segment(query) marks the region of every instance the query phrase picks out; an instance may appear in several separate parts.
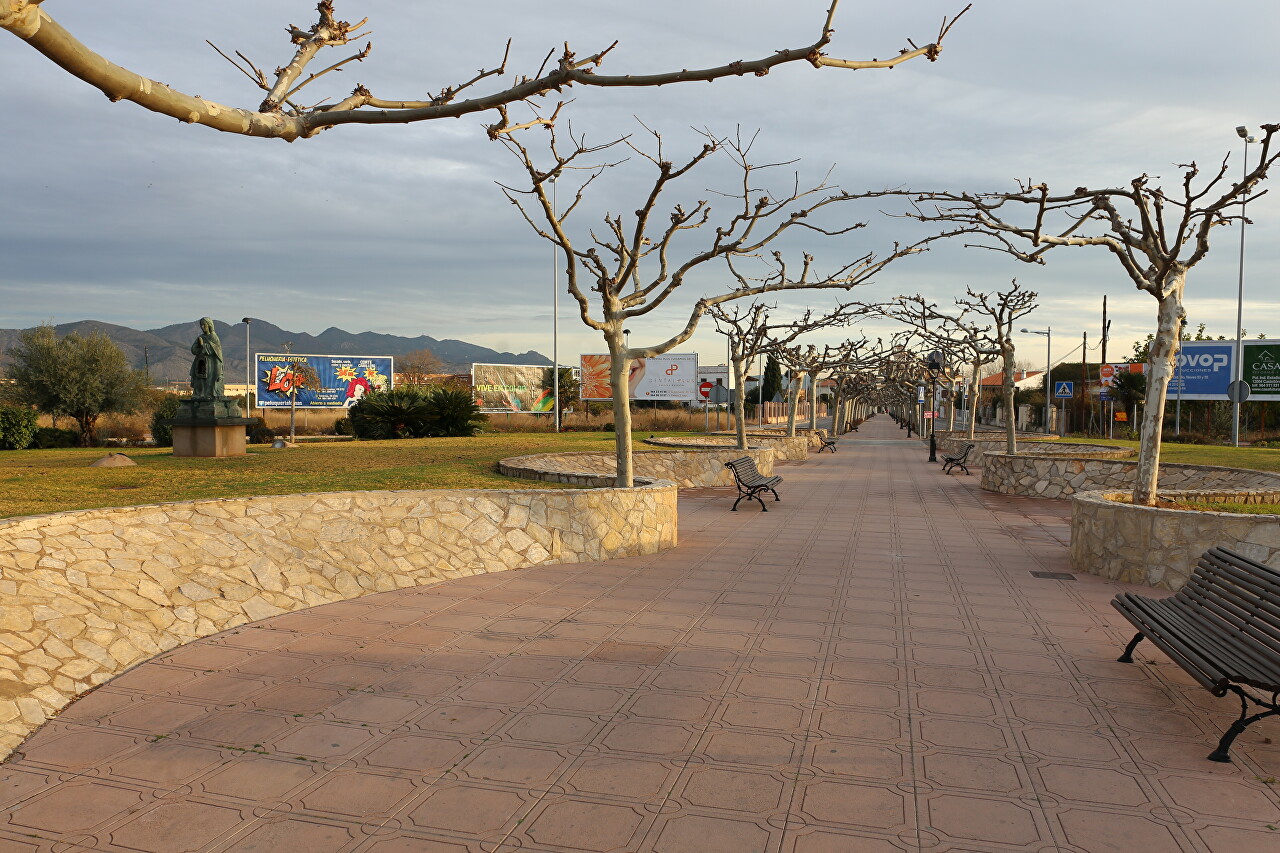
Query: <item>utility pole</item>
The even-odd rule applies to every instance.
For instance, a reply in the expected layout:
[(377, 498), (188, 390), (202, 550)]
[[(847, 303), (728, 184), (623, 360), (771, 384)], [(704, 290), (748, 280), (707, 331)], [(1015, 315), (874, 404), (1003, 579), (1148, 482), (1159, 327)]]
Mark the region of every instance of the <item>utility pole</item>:
[(1077, 408), (1082, 433), (1088, 433), (1088, 420), (1085, 414), (1087, 394), (1088, 376), (1087, 353), (1088, 349), (1087, 342), (1087, 331), (1082, 333), (1082, 362), (1081, 391)]
[(1104, 293), (1102, 311), (1102, 327), (1101, 350), (1101, 362), (1103, 365), (1107, 364), (1107, 357), (1108, 329), (1109, 324), (1107, 318), (1107, 297)]

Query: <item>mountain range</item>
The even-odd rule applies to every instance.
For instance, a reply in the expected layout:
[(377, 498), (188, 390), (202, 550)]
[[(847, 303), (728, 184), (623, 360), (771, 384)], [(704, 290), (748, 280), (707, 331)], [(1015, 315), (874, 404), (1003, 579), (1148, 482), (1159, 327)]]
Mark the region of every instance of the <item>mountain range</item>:
[[(283, 353), (288, 343), (292, 352), (300, 354), (335, 355), (398, 356), (424, 349), (430, 350), (442, 363), (441, 372), (470, 373), (471, 363), (524, 364), (550, 365), (550, 359), (534, 351), (517, 354), (497, 351), (460, 340), (438, 339), (428, 336), (407, 337), (371, 332), (352, 333), (332, 327), (318, 335), (287, 331), (265, 321), (252, 319), (249, 330), (249, 347), (255, 353)], [(182, 323), (143, 331), (99, 321), (86, 320), (54, 326), (58, 334), (103, 332), (120, 347), (135, 368), (147, 367), (156, 384), (187, 379), (192, 358), (189, 347), (200, 334), (198, 322)], [(242, 383), (245, 374), (246, 324), (215, 321), (215, 328), (223, 347), (227, 383)], [(0, 365), (4, 362), (3, 352), (18, 341), (19, 329), (0, 329)]]

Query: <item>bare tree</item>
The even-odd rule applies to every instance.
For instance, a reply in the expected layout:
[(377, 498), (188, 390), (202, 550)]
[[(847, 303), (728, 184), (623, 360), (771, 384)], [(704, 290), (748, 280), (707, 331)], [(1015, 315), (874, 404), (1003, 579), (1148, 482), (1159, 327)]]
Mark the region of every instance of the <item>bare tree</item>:
[[(884, 316), (897, 320), (908, 326), (913, 333), (931, 345), (943, 348), (959, 358), (971, 369), (970, 381), (976, 394), (982, 367), (993, 362), (1001, 353), (998, 341), (990, 325), (982, 326), (973, 320), (973, 310), (959, 307), (950, 312), (944, 312), (934, 303), (917, 294), (913, 296), (901, 296), (879, 307)], [(971, 440), (976, 436), (976, 409), (971, 398), (966, 436)]]
[(1002, 362), (1002, 396), (1006, 422), (1006, 448), (1008, 453), (1016, 453), (1016, 416), (1014, 405), (1015, 348), (1012, 335), (1016, 321), (1038, 307), (1038, 295), (1035, 291), (1024, 290), (1015, 279), (1008, 290), (984, 293), (968, 288), (965, 297), (955, 299), (956, 305), (964, 312), (990, 319), (992, 325), (981, 334), (991, 341), (999, 352)]
[(424, 348), (396, 357), (395, 362), (396, 372), (400, 378), (400, 384), (422, 386), (428, 384), (429, 378), (433, 375), (439, 373), (443, 363), (431, 350)]
[(1007, 253), (1020, 261), (1042, 264), (1047, 251), (1058, 246), (1101, 246), (1112, 253), (1136, 287), (1158, 300), (1157, 329), (1149, 354), (1148, 381), (1133, 502), (1142, 506), (1155, 504), (1164, 408), (1180, 344), (1179, 334), (1185, 314), (1182, 301), (1188, 272), (1209, 254), (1211, 228), (1241, 220), (1241, 209), (1251, 191), (1263, 180), (1280, 153), (1271, 146), (1279, 124), (1267, 124), (1263, 128), (1258, 164), (1235, 184), (1227, 179), (1228, 156), (1203, 182), (1196, 163), (1178, 166), (1182, 171), (1179, 189), (1169, 194), (1145, 174), (1131, 180), (1129, 186), (1092, 190), (1082, 186), (1067, 194), (1053, 195), (1046, 184), (1022, 184), (1016, 193), (961, 194), (931, 193), (916, 196), (916, 219), (957, 224), (970, 232), (993, 237), (995, 244), (979, 246)]
[(726, 334), (729, 342), (729, 355), (735, 386), (734, 406), (738, 415), (735, 429), (738, 449), (747, 449), (745, 414), (746, 395), (745, 382), (748, 365), (758, 356), (785, 348), (804, 334), (825, 328), (847, 324), (865, 311), (859, 304), (842, 304), (825, 314), (817, 313), (811, 308), (794, 321), (771, 324), (769, 312), (777, 307), (757, 302), (745, 307), (734, 305), (716, 305), (708, 311), (720, 332)]
[[(610, 385), (614, 402), (618, 486), (632, 486), (631, 417), (627, 369), (633, 360), (655, 357), (690, 339), (703, 315), (715, 305), (778, 291), (823, 288), (849, 289), (870, 279), (892, 262), (927, 249), (928, 244), (947, 235), (933, 235), (907, 246), (896, 244), (881, 258), (872, 251), (827, 273), (818, 272), (812, 255), (805, 253), (798, 270), (788, 264), (780, 251), (761, 254), (777, 237), (792, 231), (817, 236), (839, 236), (866, 226), (862, 223), (826, 228), (816, 223), (819, 210), (883, 193), (850, 194), (824, 180), (804, 189), (797, 176), (779, 193), (769, 193), (754, 181), (766, 169), (789, 164), (753, 165), (748, 158), (753, 139), (722, 140), (705, 133), (702, 149), (678, 165), (665, 157), (661, 135), (651, 131), (654, 151), (643, 150), (626, 138), (591, 147), (569, 129), (570, 148), (562, 152), (556, 128), (551, 127), (546, 162), (540, 164), (516, 134), (501, 139), (523, 165), (530, 182), (530, 189), (502, 188), (537, 234), (555, 244), (564, 253), (567, 291), (577, 303), (583, 324), (602, 333), (610, 358)], [(584, 166), (579, 160), (624, 145), (655, 171), (652, 185), (631, 215), (605, 213), (602, 232), (589, 231), (583, 249), (565, 227), (592, 183), (618, 162)], [(731, 289), (696, 300), (682, 329), (663, 341), (646, 346), (628, 346), (624, 331), (628, 323), (663, 305), (694, 274), (712, 262), (724, 262), (730, 274)], [(705, 198), (688, 207), (676, 202), (661, 224), (657, 221), (659, 204), (669, 185), (718, 153), (729, 158), (738, 176), (735, 191), (721, 193), (732, 207), (722, 224), (710, 227), (713, 207)], [(567, 208), (555, 210), (548, 187), (553, 177), (586, 173)], [(682, 261), (673, 260), (674, 242), (694, 243), (701, 233), (707, 238)], [(760, 274), (749, 277), (732, 261), (746, 258), (757, 262)]]
[(39, 0), (0, 0), (0, 27), (13, 33), (66, 71), (101, 90), (112, 101), (129, 100), (150, 111), (224, 132), (291, 141), (309, 138), (330, 127), (349, 124), (403, 124), (496, 110), (499, 120), (487, 128), (491, 137), (522, 127), (552, 120), (537, 113), (532, 121), (512, 126), (505, 107), (565, 90), (574, 85), (593, 87), (647, 87), (748, 75), (763, 76), (782, 64), (806, 61), (818, 68), (826, 66), (848, 69), (889, 68), (921, 56), (933, 61), (940, 55), (942, 39), (968, 7), (950, 19), (944, 18), (937, 40), (920, 48), (912, 42), (889, 59), (851, 60), (831, 58), (823, 52), (832, 40), (838, 0), (831, 3), (816, 42), (801, 47), (778, 51), (756, 60), (741, 60), (706, 69), (685, 69), (649, 74), (603, 75), (596, 72), (617, 42), (581, 58), (566, 45), (557, 58), (553, 49), (533, 76), (518, 75), (512, 86), (485, 94), (472, 94), (472, 88), (489, 78), (505, 75), (511, 44), (509, 40), (501, 62), (452, 85), (408, 99), (378, 97), (359, 84), (347, 96), (306, 107), (300, 99), (301, 90), (326, 75), (367, 59), (372, 50), (372, 42), (316, 72), (308, 69), (324, 48), (342, 48), (366, 38), (366, 18), (354, 24), (336, 18), (332, 0), (319, 1), (317, 22), (307, 29), (291, 25), (286, 28), (294, 55), (269, 74), (238, 50), (233, 57), (211, 45), (267, 94), (256, 109), (237, 108), (182, 92), (119, 66), (90, 50), (47, 13)]
[[(850, 339), (836, 345), (825, 345), (819, 350), (815, 345), (780, 347), (774, 351), (780, 361), (790, 369), (807, 376), (810, 386), (810, 430), (817, 430), (817, 411), (818, 383), (822, 374), (842, 368), (849, 369), (863, 369), (878, 365), (883, 358), (882, 345), (879, 341), (873, 346), (866, 337)], [(793, 382), (789, 392), (788, 435), (794, 436), (796, 427), (796, 410), (801, 383)], [(835, 419), (834, 399), (832, 400), (833, 413), (832, 435), (838, 435), (838, 425)], [(864, 313), (866, 309), (859, 309), (857, 313)]]

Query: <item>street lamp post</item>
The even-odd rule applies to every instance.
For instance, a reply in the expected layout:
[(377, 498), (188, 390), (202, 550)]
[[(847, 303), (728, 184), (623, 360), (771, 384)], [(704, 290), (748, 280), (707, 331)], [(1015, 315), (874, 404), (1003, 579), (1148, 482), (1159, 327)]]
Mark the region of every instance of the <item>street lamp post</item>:
[(253, 366), (251, 362), (250, 347), (250, 328), (251, 318), (246, 317), (241, 319), (246, 327), (246, 397), (245, 404), (247, 416), (252, 407), (251, 402), (251, 390), (253, 386)]
[(937, 380), (939, 372), (944, 368), (945, 364), (944, 358), (941, 352), (935, 350), (929, 354), (926, 365), (930, 375), (930, 399), (929, 404), (931, 416), (929, 427), (929, 462), (937, 462), (936, 427), (936, 420)]
[[(1245, 215), (1247, 200), (1247, 193), (1242, 196), (1241, 206), (1240, 241), (1238, 272), (1237, 335), (1234, 351), (1234, 359), (1233, 380), (1243, 381), (1242, 317), (1244, 278), (1245, 229), (1246, 223)], [(1243, 141), (1242, 177), (1248, 175), (1248, 145), (1257, 141), (1249, 132), (1247, 126), (1237, 126), (1236, 132)], [(1239, 400), (1232, 400), (1232, 445), (1239, 447), (1240, 405)]]
[(1041, 335), (1046, 337), (1046, 367), (1044, 384), (1045, 402), (1044, 428), (1047, 435), (1050, 431), (1050, 425), (1052, 398), (1052, 388), (1051, 371), (1052, 367), (1051, 348), (1051, 327), (1046, 327), (1046, 330), (1029, 330), (1025, 328), (1021, 329), (1021, 333)]

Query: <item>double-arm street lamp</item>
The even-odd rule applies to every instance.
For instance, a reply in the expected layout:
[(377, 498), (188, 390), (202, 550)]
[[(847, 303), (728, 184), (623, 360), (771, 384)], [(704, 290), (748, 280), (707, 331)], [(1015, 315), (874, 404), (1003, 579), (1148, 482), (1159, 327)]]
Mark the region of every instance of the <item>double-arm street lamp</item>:
[(1052, 366), (1051, 349), (1051, 326), (1043, 330), (1029, 330), (1025, 328), (1021, 329), (1021, 333), (1046, 336), (1046, 369), (1044, 377), (1045, 410), (1044, 421), (1044, 430), (1047, 435), (1050, 431), (1050, 423), (1052, 399), (1052, 389), (1051, 370)]

